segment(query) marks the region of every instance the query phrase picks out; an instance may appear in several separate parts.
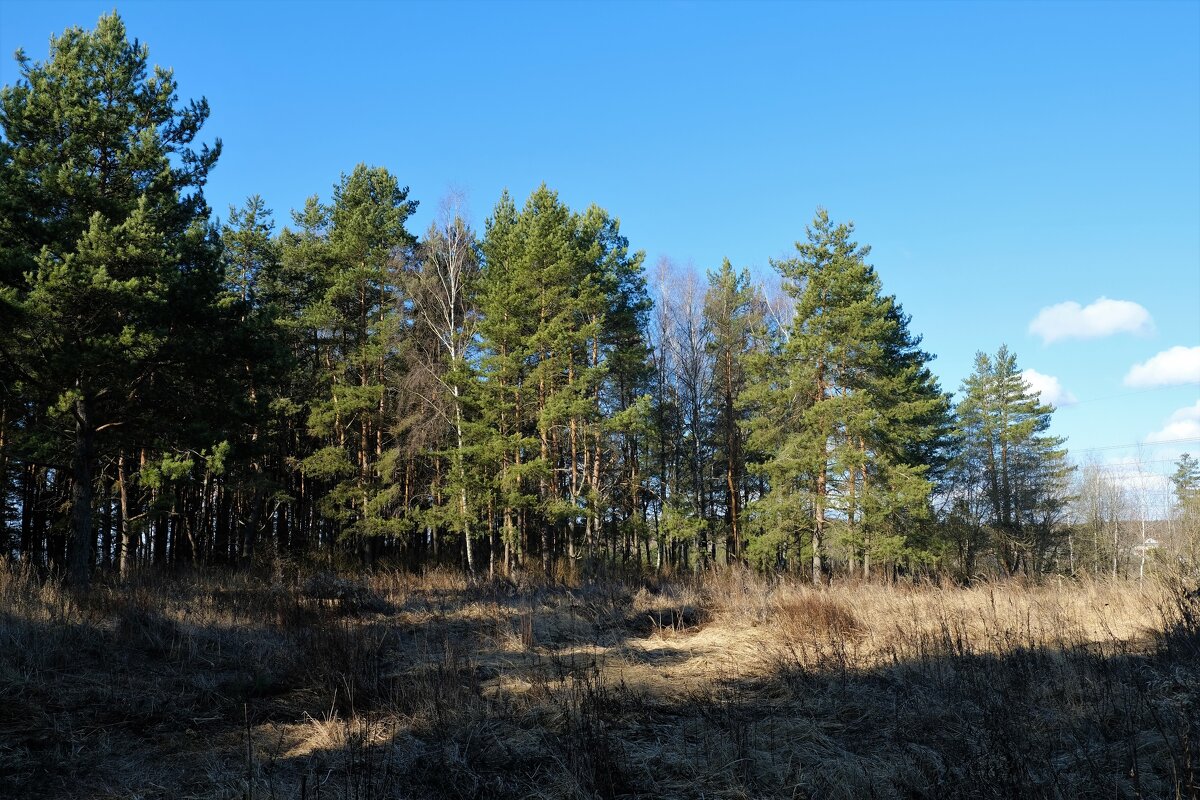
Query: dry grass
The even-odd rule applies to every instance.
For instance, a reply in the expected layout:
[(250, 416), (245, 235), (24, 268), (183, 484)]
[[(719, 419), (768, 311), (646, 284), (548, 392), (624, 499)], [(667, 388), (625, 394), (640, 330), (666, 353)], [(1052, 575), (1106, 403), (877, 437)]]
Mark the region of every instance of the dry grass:
[(125, 798), (716, 797), (1191, 797), (1200, 792), (1200, 599), (1162, 581), (1137, 584), (1096, 581), (982, 585), (969, 589), (851, 584), (822, 589), (734, 570), (690, 581), (604, 582), (575, 587), (469, 581), (457, 574), (377, 573), (358, 579), (309, 574), (271, 583), (244, 577), (143, 580), (76, 598), (11, 566), (0, 568), (0, 796)]

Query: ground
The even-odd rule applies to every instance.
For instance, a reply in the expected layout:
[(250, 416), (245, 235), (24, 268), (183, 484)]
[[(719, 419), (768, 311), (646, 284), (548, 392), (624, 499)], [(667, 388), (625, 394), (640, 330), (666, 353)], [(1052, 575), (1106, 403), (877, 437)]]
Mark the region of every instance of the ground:
[(677, 579), (597, 580), (570, 586), (383, 571), (353, 578), (284, 567), (260, 576), (141, 578), (76, 596), (11, 565), (0, 569), (0, 796), (36, 798), (167, 798), (684, 797), (688, 798), (1187, 797), (1200, 794), (1200, 600), (1178, 581), (1111, 582), (1052, 579), (1038, 585), (1004, 582), (971, 587), (852, 584), (818, 588), (738, 570)]

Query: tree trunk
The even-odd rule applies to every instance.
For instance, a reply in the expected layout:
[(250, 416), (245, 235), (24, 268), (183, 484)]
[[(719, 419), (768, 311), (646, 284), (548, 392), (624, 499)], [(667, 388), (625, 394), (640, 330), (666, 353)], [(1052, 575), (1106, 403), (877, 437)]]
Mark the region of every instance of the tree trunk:
[(75, 404), (76, 430), (72, 477), (72, 533), (68, 569), (68, 582), (77, 589), (87, 589), (90, 577), (89, 562), (94, 544), (92, 527), (93, 481), (93, 471), (95, 455), (95, 434), (90, 405), (86, 398), (79, 398)]
[(131, 573), (133, 564), (136, 554), (136, 543), (129, 515), (128, 492), (128, 478), (125, 464), (124, 453), (118, 456), (118, 475), (121, 529), (121, 545), (119, 561), (119, 574), (122, 579), (127, 579)]
[(100, 565), (106, 572), (111, 569), (113, 556), (113, 482), (107, 469), (103, 479), (104, 491), (103, 500), (104, 504), (101, 525), (101, 547), (98, 561)]
[(9, 460), (7, 446), (7, 409), (0, 408), (0, 531), (7, 529), (8, 469)]

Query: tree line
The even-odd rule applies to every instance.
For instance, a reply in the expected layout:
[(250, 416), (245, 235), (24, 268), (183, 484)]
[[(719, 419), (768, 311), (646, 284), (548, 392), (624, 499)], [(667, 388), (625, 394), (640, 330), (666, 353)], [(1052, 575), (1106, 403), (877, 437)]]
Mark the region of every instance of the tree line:
[(472, 573), (592, 573), (608, 569), (689, 570), (737, 562), (804, 573), (814, 580), (933, 571), (960, 575), (1076, 569), (1070, 466), (1063, 440), (1047, 433), (1053, 409), (1031, 391), (1008, 349), (980, 355), (956, 406), (941, 388), (898, 300), (887, 293), (852, 228), (819, 209), (790, 258), (772, 262), (779, 284), (771, 289), (726, 261), (702, 277), (664, 261), (650, 272), (604, 208), (572, 209), (544, 184), (520, 204), (505, 192), (477, 231), (451, 197), (420, 236), (408, 228), (417, 203), (389, 169), (360, 164), (339, 178), (325, 199), (315, 195), (281, 228), (258, 195), (216, 222), (202, 193), (222, 146), (199, 143), (209, 105), (179, 100), (171, 71), (148, 67), (148, 52), (113, 14), (54, 38), (44, 63), (17, 53), (20, 79), (0, 93), (0, 550), (85, 585), (95, 571), (246, 566), (283, 560), (455, 566)]

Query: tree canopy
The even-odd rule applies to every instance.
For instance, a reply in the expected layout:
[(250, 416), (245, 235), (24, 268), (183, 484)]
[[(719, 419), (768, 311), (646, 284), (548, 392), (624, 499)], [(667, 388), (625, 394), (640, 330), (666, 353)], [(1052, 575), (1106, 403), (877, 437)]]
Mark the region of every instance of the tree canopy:
[[(955, 407), (939, 385), (911, 321), (847, 223), (819, 208), (790, 257), (772, 262), (781, 291), (726, 260), (703, 273), (662, 261), (650, 274), (613, 213), (594, 205), (574, 209), (545, 184), (520, 203), (506, 191), (476, 228), (452, 197), (423, 235), (408, 230), (417, 202), (392, 168), (359, 164), (335, 179), (326, 200), (315, 194), (280, 227), (258, 194), (216, 220), (203, 193), (222, 146), (198, 143), (209, 114), (205, 100), (180, 102), (171, 71), (148, 66), (148, 52), (113, 14), (54, 38), (44, 63), (17, 53), (20, 79), (0, 91), (0, 538), (6, 553), (85, 585), (93, 571), (279, 565), (290, 560), (458, 567), (469, 573), (591, 574), (606, 570), (699, 570), (734, 563), (799, 572), (818, 582), (836, 575), (894, 578), (902, 574), (1073, 571), (1070, 472), (1064, 440), (1050, 433), (1053, 412), (1023, 380), (1012, 352), (980, 353)], [(1184, 457), (1174, 478), (1180, 518), (1191, 526), (1198, 482), (1194, 458)]]

